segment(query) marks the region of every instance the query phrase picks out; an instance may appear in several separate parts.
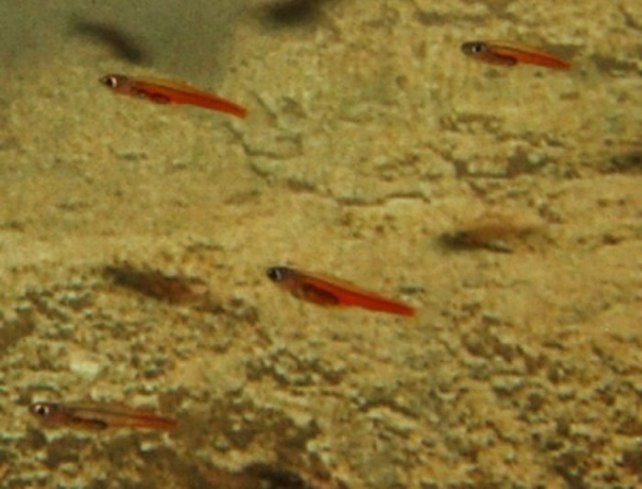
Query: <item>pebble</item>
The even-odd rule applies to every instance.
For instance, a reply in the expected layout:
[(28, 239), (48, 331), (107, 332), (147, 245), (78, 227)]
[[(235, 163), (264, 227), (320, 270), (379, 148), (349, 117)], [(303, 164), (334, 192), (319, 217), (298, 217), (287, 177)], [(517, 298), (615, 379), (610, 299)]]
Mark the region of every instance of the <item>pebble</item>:
[(70, 354), (69, 367), (72, 372), (90, 380), (96, 378), (102, 369), (100, 363), (92, 359), (85, 352), (78, 352)]

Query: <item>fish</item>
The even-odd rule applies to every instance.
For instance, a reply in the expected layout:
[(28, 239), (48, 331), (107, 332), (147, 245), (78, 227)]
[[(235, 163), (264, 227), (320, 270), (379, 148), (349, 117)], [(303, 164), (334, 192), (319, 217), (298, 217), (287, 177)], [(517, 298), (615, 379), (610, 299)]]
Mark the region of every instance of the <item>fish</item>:
[(103, 404), (90, 402), (70, 403), (59, 403), (39, 402), (31, 405), (29, 409), (32, 414), (45, 424), (49, 426), (63, 426), (91, 430), (104, 430), (110, 428), (132, 428), (153, 429), (167, 431), (173, 430), (177, 425), (177, 420), (161, 416), (151, 411), (132, 408), (118, 404)]
[(569, 63), (554, 56), (527, 46), (515, 43), (500, 41), (474, 41), (462, 43), (461, 48), (462, 52), (468, 56), (490, 64), (510, 66), (521, 64), (526, 64), (537, 65), (549, 68), (563, 70), (567, 70), (571, 67)]
[(100, 83), (117, 93), (145, 99), (161, 104), (186, 104), (226, 113), (241, 118), (246, 117), (247, 111), (244, 107), (215, 95), (198, 90), (184, 83), (161, 79), (132, 77), (120, 74), (109, 74), (99, 79)]
[(352, 284), (335, 279), (297, 270), (289, 267), (278, 266), (266, 269), (267, 277), (297, 298), (323, 306), (354, 306), (376, 311), (411, 317), (415, 315), (415, 309), (407, 304), (381, 296), (373, 292), (367, 291)]

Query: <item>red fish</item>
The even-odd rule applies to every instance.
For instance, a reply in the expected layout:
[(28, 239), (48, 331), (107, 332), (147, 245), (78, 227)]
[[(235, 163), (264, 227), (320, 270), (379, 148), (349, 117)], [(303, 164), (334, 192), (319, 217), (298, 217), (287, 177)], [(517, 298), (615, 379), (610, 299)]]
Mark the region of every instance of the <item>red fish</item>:
[(100, 82), (117, 93), (146, 99), (161, 104), (187, 104), (230, 114), (242, 118), (246, 117), (247, 109), (215, 95), (200, 91), (186, 84), (167, 80), (147, 78), (135, 78), (118, 74), (110, 74), (101, 78)]
[(415, 309), (401, 302), (386, 298), (372, 292), (361, 289), (354, 285), (337, 280), (307, 273), (286, 267), (271, 267), (266, 272), (268, 277), (296, 297), (323, 306), (355, 306), (371, 310), (407, 316), (415, 316)]
[(461, 49), (464, 54), (484, 62), (492, 64), (510, 66), (518, 64), (532, 64), (554, 69), (567, 70), (570, 68), (570, 64), (562, 60), (551, 55), (526, 46), (514, 43), (499, 41), (474, 41), (461, 44)]
[(97, 430), (118, 427), (123, 427), (153, 429), (171, 431), (178, 425), (175, 420), (163, 417), (149, 411), (131, 408), (124, 406), (111, 404), (85, 403), (72, 403), (66, 404), (41, 402), (30, 405), (30, 412), (47, 425), (58, 425)]

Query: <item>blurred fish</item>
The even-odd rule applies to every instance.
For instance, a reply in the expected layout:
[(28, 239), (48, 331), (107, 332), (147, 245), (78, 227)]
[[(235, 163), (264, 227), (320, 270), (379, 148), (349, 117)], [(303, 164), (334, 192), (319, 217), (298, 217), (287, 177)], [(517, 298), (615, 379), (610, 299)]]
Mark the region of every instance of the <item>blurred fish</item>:
[(408, 316), (415, 316), (415, 309), (403, 303), (383, 297), (375, 293), (361, 289), (354, 285), (331, 278), (327, 278), (286, 267), (271, 267), (265, 273), (271, 280), (290, 292), (294, 297), (324, 306), (354, 306), (377, 311)]
[(60, 426), (93, 430), (101, 430), (122, 427), (164, 430), (170, 431), (174, 429), (177, 423), (174, 419), (163, 417), (149, 411), (131, 408), (124, 406), (112, 404), (100, 404), (91, 402), (83, 403), (72, 403), (66, 404), (41, 402), (30, 405), (30, 412), (47, 425)]
[(200, 91), (184, 83), (167, 80), (150, 78), (136, 78), (118, 74), (110, 74), (99, 79), (101, 83), (117, 93), (145, 99), (161, 104), (186, 104), (227, 113), (242, 118), (246, 116), (246, 109), (230, 101), (221, 98), (215, 95)]
[(554, 56), (520, 44), (501, 41), (474, 41), (461, 44), (461, 49), (464, 54), (473, 58), (490, 64), (510, 66), (521, 64), (532, 64), (554, 69), (567, 70), (570, 68), (570, 64)]

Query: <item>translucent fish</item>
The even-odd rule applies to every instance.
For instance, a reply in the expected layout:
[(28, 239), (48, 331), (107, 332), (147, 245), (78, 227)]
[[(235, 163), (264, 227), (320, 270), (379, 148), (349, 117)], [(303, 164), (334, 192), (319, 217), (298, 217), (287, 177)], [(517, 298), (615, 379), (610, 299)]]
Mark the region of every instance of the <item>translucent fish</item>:
[(174, 429), (178, 423), (173, 419), (164, 417), (150, 411), (132, 408), (126, 406), (111, 404), (103, 404), (90, 402), (82, 403), (52, 403), (41, 402), (30, 405), (30, 412), (45, 424), (52, 426), (65, 426), (76, 428), (94, 430), (103, 430), (109, 428), (135, 428), (164, 430), (169, 431)]
[(168, 80), (149, 78), (136, 78), (118, 74), (110, 74), (101, 78), (100, 82), (115, 92), (149, 100), (156, 103), (165, 104), (187, 104), (230, 114), (242, 118), (246, 116), (247, 110), (241, 106), (212, 94), (198, 90), (184, 83)]
[(360, 288), (352, 284), (341, 281), (337, 279), (324, 277), (286, 267), (271, 267), (265, 273), (271, 280), (290, 292), (294, 297), (324, 306), (355, 306), (371, 310), (407, 316), (415, 316), (415, 310), (410, 306), (398, 301), (386, 298), (375, 293)]
[(462, 44), (461, 49), (464, 54), (481, 61), (491, 64), (511, 66), (519, 64), (528, 64), (541, 66), (554, 69), (567, 70), (570, 68), (570, 64), (552, 55), (521, 44), (501, 41), (475, 41)]

